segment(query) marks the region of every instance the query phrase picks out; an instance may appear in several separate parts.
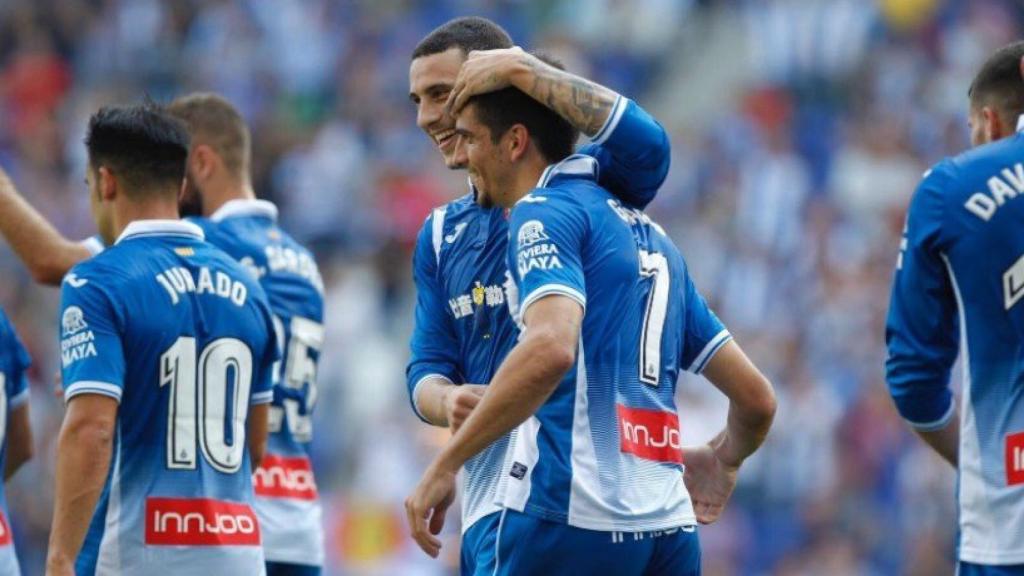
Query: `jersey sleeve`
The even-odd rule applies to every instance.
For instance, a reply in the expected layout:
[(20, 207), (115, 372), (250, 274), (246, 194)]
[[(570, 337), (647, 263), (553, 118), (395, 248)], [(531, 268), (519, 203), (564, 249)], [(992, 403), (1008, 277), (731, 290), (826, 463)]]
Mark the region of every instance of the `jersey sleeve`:
[(685, 313), (684, 318), (685, 326), (683, 336), (681, 359), (686, 370), (699, 375), (711, 359), (732, 337), (724, 325), (708, 305), (698, 290), (687, 271), (685, 275), (685, 288), (684, 299)]
[(11, 410), (27, 402), (29, 394), (27, 375), (27, 371), (31, 364), (31, 359), (27, 351), (7, 318), (0, 313), (0, 317), (6, 325), (0, 333), (5, 333), (9, 336), (5, 343), (7, 359), (4, 380), (5, 391), (7, 398), (8, 410)]
[(631, 207), (643, 209), (654, 199), (658, 190), (664, 182), (669, 171), (671, 151), (668, 135), (661, 125), (639, 105), (623, 96), (619, 96), (605, 125), (591, 141), (580, 149), (579, 153), (594, 157), (600, 166), (599, 183)]
[(530, 305), (548, 295), (559, 294), (575, 300), (586, 309), (586, 297), (582, 253), (587, 233), (587, 215), (583, 207), (562, 192), (552, 193), (543, 189), (537, 189), (522, 199), (512, 210), (509, 237), (509, 267), (515, 280), (519, 301), (516, 313), (518, 321), (523, 320)]
[(89, 252), (91, 256), (95, 256), (103, 252), (106, 248), (106, 247), (102, 239), (99, 235), (95, 235), (82, 240), (78, 243)]
[(65, 281), (62, 285), (60, 322), (59, 326), (61, 358), (61, 372), (65, 402), (80, 394), (101, 394), (120, 401), (124, 387), (125, 365), (120, 327), (121, 319), (110, 295), (99, 284), (94, 274), (78, 272), (73, 276), (74, 282)]
[(943, 191), (952, 181), (940, 165), (925, 175), (911, 202), (893, 283), (885, 333), (888, 356), (886, 362), (886, 376), (890, 392), (901, 415), (915, 428), (926, 431), (944, 428), (955, 411), (949, 383), (950, 372), (958, 353), (958, 321), (955, 295), (941, 250), (945, 205)]
[(418, 236), (413, 256), (413, 274), (416, 291), (416, 301), (414, 326), (410, 342), (411, 355), (406, 370), (407, 386), (412, 407), (416, 415), (425, 421), (416, 403), (417, 387), (429, 378), (439, 378), (454, 383), (461, 381), (459, 369), (458, 354), (459, 348), (454, 326), (450, 317), (442, 288), (437, 276), (438, 257), (443, 233), (444, 209), (437, 209), (426, 221)]
[(264, 344), (260, 354), (256, 358), (257, 370), (253, 378), (253, 383), (250, 395), (250, 405), (270, 403), (274, 398), (274, 389), (277, 377), (276, 372), (277, 363), (282, 354), (271, 312), (264, 293), (260, 288), (254, 295), (258, 294), (257, 305), (264, 335)]

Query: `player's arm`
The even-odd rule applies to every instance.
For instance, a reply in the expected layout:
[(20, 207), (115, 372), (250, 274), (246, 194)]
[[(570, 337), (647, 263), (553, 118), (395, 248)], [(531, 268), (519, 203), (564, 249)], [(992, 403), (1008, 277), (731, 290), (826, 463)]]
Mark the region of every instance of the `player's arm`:
[(893, 283), (885, 333), (888, 355), (885, 366), (890, 393), (900, 414), (920, 437), (946, 460), (955, 466), (958, 460), (959, 433), (956, 405), (949, 385), (950, 372), (959, 350), (959, 332), (955, 292), (942, 253), (945, 235), (945, 189), (952, 184), (948, 166), (941, 164), (926, 175), (912, 199)]
[(769, 381), (754, 365), (735, 342), (730, 339), (709, 361), (702, 374), (730, 400), (726, 427), (713, 443), (715, 454), (724, 465), (737, 469), (745, 459), (756, 451), (764, 441), (771, 426), (777, 407), (774, 391)]
[(125, 379), (125, 363), (118, 319), (122, 317), (117, 308), (120, 301), (100, 286), (104, 275), (90, 271), (80, 271), (81, 282), (62, 284), (60, 323), (57, 328), (61, 338), (61, 350), (87, 341), (90, 352), (62, 359), (62, 380), (67, 408), (58, 440), (54, 509), (47, 561), (47, 574), (72, 574), (73, 563), (81, 547), (98, 500), (105, 484), (111, 459), (117, 414)]
[(6, 450), (6, 459), (4, 471), (4, 481), (10, 479), (22, 465), (31, 459), (33, 452), (29, 408), (27, 401), (12, 408), (9, 413), (6, 434), (7, 443)]
[(247, 441), (249, 450), (251, 466), (254, 470), (259, 467), (265, 455), (268, 436), (269, 403), (250, 405), (247, 426)]
[(76, 263), (89, 258), (92, 254), (85, 246), (66, 238), (59, 232), (19, 194), (5, 172), (0, 168), (0, 232), (37, 282), (50, 285), (59, 285), (64, 276)]
[(73, 574), (73, 564), (83, 543), (97, 503), (102, 492), (110, 464), (118, 404), (116, 399), (100, 394), (80, 394), (70, 399), (58, 440), (54, 512), (47, 557), (47, 574)]
[[(466, 461), (529, 418), (552, 394), (565, 374), (574, 364), (583, 311), (579, 302), (566, 296), (555, 294), (538, 299), (526, 312), (524, 336), (503, 361), (479, 403), (425, 473), (423, 478), (440, 478), (442, 484), (453, 482), (458, 471)], [(440, 551), (440, 542), (435, 536), (443, 528), (445, 513), (450, 500), (434, 510), (428, 521), (426, 514), (433, 508), (428, 499), (414, 496), (407, 501), (407, 510), (414, 537), (423, 550), (435, 558)]]
[(482, 386), (456, 385), (461, 380), (458, 355), (459, 347), (442, 288), (437, 275), (438, 255), (443, 237), (443, 214), (438, 209), (427, 219), (418, 236), (413, 257), (413, 276), (417, 295), (413, 333), (410, 342), (411, 357), (406, 370), (407, 384), (413, 411), (424, 421), (437, 426), (458, 426), (473, 408), (482, 393)]
[(471, 52), (463, 65), (449, 98), (449, 108), (455, 112), (459, 111), (472, 96), (512, 86), (524, 92), (559, 115), (588, 137), (591, 143), (579, 149), (579, 153), (594, 156), (601, 166), (600, 183), (630, 206), (644, 208), (655, 196), (669, 170), (671, 149), (667, 132), (643, 108), (609, 88), (551, 65), (518, 47)]

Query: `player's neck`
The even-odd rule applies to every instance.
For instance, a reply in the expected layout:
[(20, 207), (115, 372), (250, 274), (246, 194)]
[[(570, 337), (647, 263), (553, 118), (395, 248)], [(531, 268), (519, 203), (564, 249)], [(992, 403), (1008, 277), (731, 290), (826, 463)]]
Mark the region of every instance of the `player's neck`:
[(242, 183), (236, 182), (226, 182), (221, 185), (215, 185), (209, 187), (203, 191), (203, 216), (210, 217), (215, 213), (226, 203), (233, 200), (251, 200), (256, 198), (252, 185), (247, 181)]
[(132, 222), (146, 220), (178, 220), (180, 217), (177, 203), (173, 196), (169, 201), (151, 200), (143, 202), (122, 202), (114, 211), (114, 221), (116, 233), (115, 238), (120, 236), (124, 229)]
[(522, 198), (536, 188), (537, 184), (547, 165), (543, 160), (538, 157), (530, 160), (523, 165), (521, 169), (516, 171), (513, 176), (510, 188), (510, 193), (507, 197), (504, 207), (509, 208), (513, 206)]

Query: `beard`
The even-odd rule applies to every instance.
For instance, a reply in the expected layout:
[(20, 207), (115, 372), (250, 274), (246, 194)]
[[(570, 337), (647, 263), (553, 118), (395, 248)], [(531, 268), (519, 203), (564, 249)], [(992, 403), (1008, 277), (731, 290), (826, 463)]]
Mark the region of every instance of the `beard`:
[(181, 217), (198, 217), (203, 215), (203, 205), (202, 196), (198, 188), (190, 177), (186, 176), (186, 185), (179, 199), (179, 212)]

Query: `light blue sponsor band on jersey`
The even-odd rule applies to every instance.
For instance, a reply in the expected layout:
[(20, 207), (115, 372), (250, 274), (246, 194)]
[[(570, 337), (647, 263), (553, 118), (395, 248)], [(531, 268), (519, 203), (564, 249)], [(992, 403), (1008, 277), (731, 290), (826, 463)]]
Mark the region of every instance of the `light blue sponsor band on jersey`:
[(605, 142), (614, 131), (628, 106), (629, 100), (621, 95), (617, 95), (611, 111), (605, 123), (602, 127), (589, 141), (594, 144), (599, 145)]
[(586, 310), (586, 297), (578, 291), (568, 286), (559, 284), (547, 284), (539, 287), (530, 294), (524, 301), (520, 307), (520, 318), (525, 318), (526, 312), (529, 306), (545, 296), (556, 294), (560, 294), (568, 297), (579, 303)]
[(12, 409), (16, 408), (27, 402), (29, 398), (29, 389), (27, 388), (12, 396), (8, 400), (8, 407)]
[(704, 348), (687, 370), (696, 374), (700, 374), (706, 366), (708, 362), (720, 348), (732, 338), (728, 330), (722, 330), (710, 341), (706, 344)]
[(454, 385), (451, 379), (441, 374), (435, 373), (431, 374), (428, 374), (420, 378), (414, 385), (412, 394), (413, 400), (413, 407), (416, 414), (419, 418), (425, 421), (428, 421), (423, 415), (419, 406), (418, 391), (421, 384), (430, 379), (434, 378), (444, 380), (450, 384)]
[(122, 394), (121, 388), (111, 383), (96, 381), (78, 381), (66, 387), (64, 394), (65, 402), (67, 402), (76, 395), (89, 393), (105, 395), (113, 398), (120, 402)]

